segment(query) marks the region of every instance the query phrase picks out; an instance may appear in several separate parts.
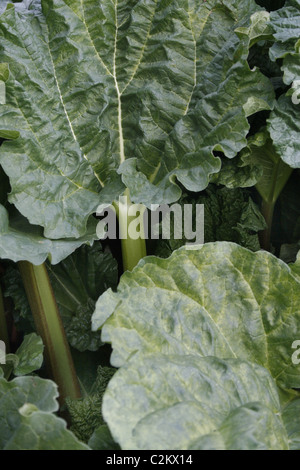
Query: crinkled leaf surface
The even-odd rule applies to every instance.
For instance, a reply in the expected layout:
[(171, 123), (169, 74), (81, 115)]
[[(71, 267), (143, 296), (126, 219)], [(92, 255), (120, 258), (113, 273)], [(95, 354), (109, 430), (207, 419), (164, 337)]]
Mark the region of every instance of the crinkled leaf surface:
[(243, 158), (243, 150), (237, 157), (231, 160), (222, 158), (222, 167), (219, 173), (211, 177), (211, 182), (218, 184), (223, 185), (230, 189), (239, 188), (246, 188), (254, 186), (258, 181), (262, 175), (262, 169), (257, 165), (250, 164), (247, 160)]
[[(288, 0), (283, 8), (275, 12), (271, 13), (271, 24), (273, 28), (276, 42), (270, 51), (270, 57), (274, 60), (279, 59), (283, 59), (284, 80), (287, 85), (294, 84), (287, 97), (281, 96), (269, 120), (269, 130), (276, 149), (279, 154), (284, 161), (293, 168), (300, 168), (300, 141), (299, 137), (300, 117), (299, 109), (300, 75), (300, 0)], [(292, 101), (293, 96), (299, 102), (296, 104)]]
[(93, 244), (94, 240), (97, 239), (96, 230), (97, 221), (93, 219), (90, 220), (85, 235), (78, 239), (68, 239), (52, 240), (44, 237), (42, 227), (31, 225), (25, 217), (14, 211), (10, 218), (7, 210), (0, 203), (0, 258), (5, 259), (9, 259), (16, 262), (24, 260), (28, 261), (35, 265), (41, 265), (47, 258), (55, 265), (72, 253), (84, 243)]
[[(102, 402), (104, 393), (110, 380), (116, 371), (117, 370), (110, 367), (102, 367), (100, 366), (97, 371), (97, 375), (94, 381), (93, 386), (89, 394), (78, 400), (72, 400), (68, 398), (66, 402), (70, 419), (71, 425), (70, 429), (79, 439), (87, 443), (97, 428), (105, 424), (102, 415)], [(103, 438), (108, 437), (105, 431)]]
[(61, 449), (86, 449), (87, 447), (78, 441), (72, 433), (66, 429), (66, 423), (52, 413), (58, 411), (58, 404), (56, 400), (58, 396), (57, 387), (53, 382), (36, 377), (19, 377), (8, 383), (4, 378), (0, 378), (0, 449), (28, 449), (32, 450)]
[[(253, 201), (249, 194), (249, 191), (238, 188), (234, 189), (229, 189), (211, 184), (205, 191), (193, 198), (189, 195), (184, 194), (179, 203), (182, 207), (186, 204), (192, 204), (194, 212), (193, 216), (196, 221), (196, 204), (204, 204), (204, 238), (206, 243), (218, 241), (231, 241), (257, 252), (260, 248), (258, 232), (265, 229), (266, 225), (265, 220), (258, 207)], [(184, 238), (180, 240), (174, 238), (174, 229), (171, 225), (171, 238), (168, 240), (161, 239), (152, 241), (148, 243), (149, 253), (161, 257), (166, 258), (170, 256), (172, 252), (184, 245), (190, 243)]]
[(299, 283), (286, 264), (266, 252), (253, 253), (237, 245), (223, 242), (207, 244), (201, 247), (183, 248), (177, 251), (167, 260), (150, 257), (140, 262), (132, 273), (124, 273), (116, 294), (109, 290), (98, 300), (93, 320), (94, 330), (102, 326), (102, 341), (113, 343), (112, 366), (121, 367), (135, 351), (156, 352), (167, 354), (196, 354), (201, 356), (232, 357), (253, 361), (267, 368), (278, 383), (287, 388), (300, 387), (300, 367), (292, 364), (291, 355), (291, 346), (300, 333), (300, 310)]
[(19, 269), (16, 266), (10, 265), (7, 269), (3, 278), (4, 287), (3, 292), (4, 297), (9, 297), (13, 300), (14, 306), (14, 321), (16, 326), (19, 331), (26, 333), (30, 333), (35, 331), (35, 327), (33, 318), (22, 279)]
[(272, 60), (283, 58), (283, 64), (282, 68), (284, 72), (284, 79), (285, 83), (290, 84), (300, 77), (299, 44), (300, 30), (300, 0), (287, 0), (284, 7), (277, 11), (271, 13), (270, 18), (270, 25), (273, 29), (274, 37), (276, 41), (270, 51), (270, 56)]
[(96, 351), (102, 343), (101, 342), (98, 334), (91, 332), (91, 317), (94, 311), (96, 301), (103, 292), (110, 287), (115, 289), (118, 279), (118, 268), (117, 263), (110, 253), (103, 253), (99, 243), (91, 247), (82, 247), (58, 265), (54, 266), (47, 265), (51, 281), (67, 335), (69, 341), (71, 345), (80, 351), (89, 350)]
[(178, 199), (181, 191), (175, 183), (176, 178), (190, 190), (201, 190), (207, 186), (210, 174), (220, 171), (220, 161), (212, 155), (213, 149), (223, 150), (230, 159), (247, 144), (245, 138), (249, 128), (246, 117), (256, 111), (273, 107), (273, 91), (269, 81), (256, 70), (251, 71), (247, 63), (250, 38), (247, 34), (236, 36), (235, 29), (250, 26), (250, 16), (260, 10), (253, 0), (211, 0), (204, 2), (197, 0), (165, 1), (159, 0), (105, 0), (100, 3), (96, 0), (41, 0), (33, 0), (7, 9), (0, 17), (0, 60), (9, 64), (10, 76), (7, 82), (7, 104), (0, 107), (0, 129), (20, 132), (20, 137), (1, 146), (0, 161), (12, 184), (10, 200), (31, 223), (43, 226), (47, 238), (79, 237), (85, 234), (87, 219), (101, 201), (112, 202), (123, 190), (119, 173), (131, 191), (132, 199), (137, 202), (170, 202)]
[(279, 415), (280, 407), (276, 387), (270, 375), (265, 369), (253, 364), (235, 359), (225, 360), (210, 357), (202, 358), (191, 356), (137, 355), (134, 359), (119, 370), (112, 379), (104, 396), (103, 413), (114, 437), (120, 444), (123, 449), (181, 449), (225, 449), (229, 450), (288, 449), (287, 435)]
[[(281, 96), (276, 105), (273, 112), (272, 112), (268, 121), (268, 127), (275, 149), (285, 163), (289, 165), (292, 168), (300, 168), (300, 141), (299, 137), (300, 119), (300, 104), (293, 104), (291, 96)], [(299, 55), (299, 62), (300, 60), (300, 53)]]

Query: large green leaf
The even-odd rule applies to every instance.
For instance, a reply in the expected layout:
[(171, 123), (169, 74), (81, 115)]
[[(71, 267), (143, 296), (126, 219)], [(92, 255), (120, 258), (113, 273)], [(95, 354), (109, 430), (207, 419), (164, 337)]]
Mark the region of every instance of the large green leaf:
[(214, 358), (201, 358), (193, 356), (172, 356), (155, 355), (143, 357), (139, 355), (117, 372), (109, 384), (104, 397), (103, 409), (104, 417), (108, 423), (114, 437), (120, 444), (123, 449), (183, 450), (187, 449), (250, 450), (283, 450), (288, 448), (288, 438), (279, 414), (280, 406), (275, 384), (267, 371), (259, 366), (235, 359), (225, 360)]
[(102, 406), (103, 396), (109, 382), (117, 370), (110, 367), (102, 367), (100, 366), (97, 371), (97, 375), (94, 381), (93, 386), (89, 394), (78, 400), (67, 399), (66, 402), (70, 418), (71, 430), (79, 439), (87, 443), (96, 429), (100, 426), (104, 426), (104, 422), (102, 414)]
[(58, 410), (57, 395), (57, 387), (53, 382), (35, 377), (19, 377), (8, 383), (4, 378), (0, 378), (0, 448), (10, 450), (41, 450), (54, 449), (61, 450), (74, 449), (83, 450), (88, 447), (79, 442), (71, 432), (66, 429), (66, 423), (61, 419), (52, 414)]
[(267, 368), (279, 384), (287, 388), (300, 387), (300, 367), (292, 364), (291, 348), (295, 338), (300, 337), (300, 312), (299, 283), (286, 264), (266, 252), (253, 253), (237, 245), (223, 242), (207, 244), (201, 247), (187, 247), (179, 250), (166, 260), (150, 257), (140, 262), (132, 273), (124, 273), (116, 294), (109, 290), (98, 300), (93, 320), (94, 330), (102, 326), (102, 341), (113, 343), (112, 365), (121, 367), (136, 351), (155, 352), (166, 354), (192, 354), (225, 358), (232, 357), (253, 361)]
[(282, 9), (272, 13), (270, 23), (273, 28), (276, 42), (270, 51), (270, 56), (272, 60), (283, 59), (282, 69), (284, 73), (284, 82), (288, 85), (293, 85), (286, 97), (281, 97), (270, 117), (269, 122), (269, 130), (276, 149), (279, 154), (284, 161), (293, 168), (300, 168), (300, 149), (299, 134), (300, 118), (299, 110), (300, 102), (299, 98), (300, 92), (300, 43), (299, 39), (300, 33), (300, 0), (288, 0)]
[(129, 187), (133, 201), (148, 203), (176, 201), (182, 193), (175, 179), (191, 190), (201, 190), (207, 186), (210, 175), (219, 171), (221, 161), (213, 156), (213, 149), (221, 150), (231, 159), (245, 144), (249, 127), (247, 116), (259, 110), (268, 109), (273, 106), (273, 90), (268, 80), (256, 70), (250, 70), (247, 61), (250, 39), (247, 33), (237, 36), (235, 29), (250, 26), (250, 16), (260, 10), (253, 0), (169, 0), (113, 0), (46, 0), (35, 0), (10, 6), (0, 17), (0, 60), (9, 64), (10, 76), (7, 82), (7, 104), (0, 109), (0, 129), (20, 131), (20, 137), (1, 146), (0, 160), (12, 186), (10, 200), (29, 221), (45, 227), (45, 236), (50, 238), (79, 237), (84, 234), (88, 217), (101, 201), (109, 203), (123, 191), (121, 180)]

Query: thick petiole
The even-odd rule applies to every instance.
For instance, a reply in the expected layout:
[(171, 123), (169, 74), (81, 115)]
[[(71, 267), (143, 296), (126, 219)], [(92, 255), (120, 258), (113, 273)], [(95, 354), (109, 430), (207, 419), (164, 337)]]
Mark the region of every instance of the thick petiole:
[(68, 397), (75, 399), (81, 396), (79, 384), (65, 333), (45, 264), (36, 267), (28, 262), (19, 262), (19, 267), (38, 333), (41, 336), (45, 346), (45, 356), (48, 368), (52, 378), (57, 384), (59, 388), (61, 402)]

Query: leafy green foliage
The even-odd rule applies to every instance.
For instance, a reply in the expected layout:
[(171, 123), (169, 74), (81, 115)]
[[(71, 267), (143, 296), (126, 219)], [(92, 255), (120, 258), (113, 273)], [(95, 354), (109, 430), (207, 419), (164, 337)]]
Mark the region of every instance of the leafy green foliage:
[(44, 346), (42, 342), (41, 338), (34, 333), (25, 336), (23, 342), (17, 350), (15, 354), (8, 354), (6, 357), (6, 364), (1, 366), (0, 366), (3, 370), (6, 377), (8, 377), (13, 373), (14, 376), (20, 376), (27, 375), (35, 371), (37, 371), (41, 368), (43, 361), (43, 356)]
[[(299, 104), (295, 105), (292, 103), (291, 96), (282, 96), (279, 100), (269, 120), (269, 130), (276, 149), (281, 156), (284, 162), (285, 162), (293, 168), (300, 168), (300, 151), (298, 135), (299, 117)], [(299, 61), (300, 59), (300, 53), (299, 55)]]
[[(293, 84), (292, 88), (287, 96), (280, 98), (269, 120), (269, 130), (276, 149), (284, 161), (293, 168), (300, 168), (300, 148), (297, 130), (299, 127), (299, 101), (298, 103), (300, 72), (300, 54), (299, 43), (300, 21), (300, 0), (287, 0), (285, 7), (271, 14), (271, 25), (274, 31), (274, 35), (276, 42), (270, 50), (270, 55), (272, 60), (283, 59), (283, 64), (282, 69), (284, 73), (284, 82), (288, 85)], [(293, 102), (293, 96), (297, 100)]]
[[(67, 405), (69, 413), (71, 417), (71, 429), (74, 433), (81, 441), (88, 442), (97, 428), (101, 426), (101, 430), (97, 431), (96, 435), (94, 438), (95, 440), (97, 435), (97, 445), (99, 448), (100, 434), (102, 440), (107, 439), (107, 431), (102, 428), (105, 424), (102, 415), (102, 407), (103, 395), (110, 380), (116, 371), (115, 369), (108, 367), (99, 367), (95, 383), (89, 395), (79, 400), (67, 400)], [(105, 431), (105, 435), (101, 436)]]
[(95, 306), (96, 301), (103, 292), (110, 287), (116, 288), (118, 277), (118, 272), (117, 263), (110, 253), (103, 253), (99, 243), (90, 248), (85, 246), (76, 251), (75, 253), (56, 266), (48, 265), (49, 274), (59, 308), (70, 344), (80, 351), (89, 350), (94, 351), (98, 349), (102, 344), (98, 336), (91, 331), (91, 319)]
[[(299, 164), (300, 0), (100, 0), (2, 0), (0, 8), (0, 259), (1, 289), (6, 297), (1, 312), (1, 323), (8, 334), (2, 335), (13, 354), (7, 354), (7, 364), (0, 367), (0, 449), (170, 449), (283, 450), (300, 448), (300, 370), (293, 353), (300, 336), (300, 253)], [(124, 270), (131, 269), (146, 252), (136, 241), (107, 242), (105, 252), (97, 240), (95, 212), (99, 204), (109, 205), (125, 192), (132, 201), (149, 205), (175, 202), (205, 206), (205, 246), (182, 247), (187, 240), (165, 240), (148, 246), (153, 253), (167, 259), (147, 257), (130, 273), (124, 273), (117, 291), (117, 265), (122, 253)], [(60, 402), (69, 409), (70, 431), (58, 416), (57, 385), (36, 375), (44, 376), (42, 340), (36, 334), (24, 287), (14, 262), (25, 260), (37, 265), (45, 261), (69, 341), (83, 398), (63, 401), (65, 396), (79, 397), (79, 387), (68, 356), (63, 332), (56, 316), (56, 308), (45, 267), (22, 269), (24, 283), (39, 327), (39, 304), (43, 308), (45, 351), (61, 391)], [(270, 249), (285, 262), (258, 248)], [(120, 210), (118, 223), (122, 226), (124, 213)], [(58, 332), (62, 341), (55, 342), (54, 333)], [(112, 349), (111, 363), (120, 370), (108, 367)]]
[(4, 287), (4, 291), (3, 293), (5, 297), (9, 297), (13, 300), (14, 304), (14, 321), (18, 329), (26, 333), (30, 333), (35, 330), (34, 323), (29, 304), (27, 298), (25, 290), (20, 273), (15, 265), (10, 264), (7, 268), (4, 276), (3, 277)]
[[(260, 249), (259, 241), (257, 233), (266, 227), (264, 218), (256, 205), (253, 201), (248, 192), (240, 189), (230, 189), (210, 185), (205, 192), (201, 193), (196, 199), (188, 195), (184, 195), (179, 202), (182, 206), (185, 204), (191, 204), (195, 207), (196, 204), (204, 204), (204, 237), (206, 243), (218, 241), (233, 241), (246, 248), (256, 251)], [(162, 257), (167, 257), (171, 255), (173, 251), (179, 248), (186, 243), (186, 239), (180, 240), (174, 240), (173, 226), (170, 240), (160, 240), (150, 242), (150, 249), (153, 254)]]
[(16, 355), (18, 359), (18, 363), (14, 369), (14, 376), (20, 376), (29, 374), (41, 368), (43, 361), (43, 353), (44, 347), (41, 339), (35, 333), (25, 336), (25, 337), (21, 345), (16, 352)]

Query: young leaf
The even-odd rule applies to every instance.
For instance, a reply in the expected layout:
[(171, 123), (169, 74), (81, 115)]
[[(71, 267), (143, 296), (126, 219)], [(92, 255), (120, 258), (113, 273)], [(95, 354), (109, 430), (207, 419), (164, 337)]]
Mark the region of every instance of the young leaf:
[(41, 338), (34, 333), (25, 336), (23, 341), (21, 345), (15, 353), (18, 358), (18, 363), (13, 372), (15, 376), (20, 376), (29, 374), (41, 368), (43, 361), (43, 355), (44, 347)]
[(272, 108), (274, 95), (270, 81), (256, 70), (250, 70), (247, 62), (250, 40), (247, 35), (237, 36), (235, 29), (249, 26), (251, 15), (260, 10), (253, 0), (209, 0), (205, 2), (196, 0), (106, 1), (88, 0), (34, 0), (15, 4), (0, 16), (1, 61), (9, 64), (10, 76), (7, 82), (7, 103), (0, 108), (0, 128), (9, 132), (19, 130), (20, 138), (1, 145), (0, 162), (10, 179), (12, 190), (9, 199), (32, 224), (44, 226), (46, 238), (80, 237), (84, 235), (88, 218), (101, 202), (112, 202), (128, 186), (133, 202), (154, 203), (172, 202), (180, 197), (181, 191), (175, 179), (192, 191), (204, 189), (208, 184), (210, 175), (220, 171), (220, 160), (213, 156), (213, 150), (221, 150), (231, 159), (245, 146), (249, 125), (246, 117), (259, 110)]

